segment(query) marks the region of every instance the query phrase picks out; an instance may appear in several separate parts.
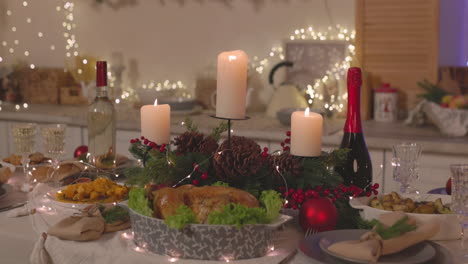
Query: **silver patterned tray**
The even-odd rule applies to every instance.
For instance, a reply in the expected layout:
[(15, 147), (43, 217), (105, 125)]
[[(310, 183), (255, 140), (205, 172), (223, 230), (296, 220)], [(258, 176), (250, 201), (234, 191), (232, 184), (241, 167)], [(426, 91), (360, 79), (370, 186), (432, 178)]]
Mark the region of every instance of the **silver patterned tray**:
[(211, 260), (221, 260), (225, 261), (229, 260), (255, 258), (265, 256), (273, 247), (273, 237), (275, 230), (291, 219), (292, 217), (285, 215), (280, 215), (274, 223), (269, 224), (247, 225), (240, 228), (234, 226), (220, 225), (192, 224), (180, 231), (175, 229), (170, 228), (160, 219), (144, 216), (136, 212), (129, 208), (132, 227), (134, 234), (134, 242), (138, 245), (154, 253), (180, 258)]

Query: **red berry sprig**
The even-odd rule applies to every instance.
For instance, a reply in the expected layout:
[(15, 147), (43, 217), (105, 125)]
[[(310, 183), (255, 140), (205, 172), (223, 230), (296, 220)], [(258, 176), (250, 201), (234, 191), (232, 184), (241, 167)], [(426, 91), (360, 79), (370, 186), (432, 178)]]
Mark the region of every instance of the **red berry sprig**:
[(291, 141), (291, 131), (287, 131), (286, 134), (287, 137), (283, 140), (284, 141), (280, 143), (282, 144), (280, 144), (285, 152), (290, 150), (290, 146), (289, 145)]
[(142, 144), (148, 146), (149, 149), (155, 149), (160, 151), (161, 152), (165, 152), (167, 149), (167, 145), (165, 144), (159, 145), (154, 142), (147, 139), (143, 136), (142, 136), (139, 138), (131, 139), (130, 142), (132, 144), (137, 143)]
[(364, 194), (368, 196), (373, 194), (377, 195), (378, 193), (379, 184), (376, 183), (370, 187), (370, 191), (365, 192), (364, 190), (354, 185), (348, 186), (341, 184), (334, 189), (327, 189), (322, 186), (316, 186), (315, 188), (304, 191), (303, 189), (297, 189), (291, 188), (285, 192), (285, 187), (280, 187), (278, 191), (282, 192), (285, 198), (288, 202), (283, 207), (289, 208), (296, 209), (300, 207), (304, 201), (310, 198), (327, 197), (333, 202), (335, 202), (339, 199), (349, 197), (356, 197), (360, 196)]
[(264, 147), (263, 152), (262, 151), (261, 155), (263, 158), (267, 158), (269, 156), (268, 151), (269, 149), (266, 147)]

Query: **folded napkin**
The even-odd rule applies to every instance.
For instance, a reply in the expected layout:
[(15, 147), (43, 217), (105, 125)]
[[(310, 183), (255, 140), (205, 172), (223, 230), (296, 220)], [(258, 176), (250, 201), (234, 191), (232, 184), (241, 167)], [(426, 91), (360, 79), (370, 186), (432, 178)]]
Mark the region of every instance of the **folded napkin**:
[(75, 174), (80, 173), (85, 170), (85, 165), (79, 162), (72, 160), (64, 161), (60, 163), (58, 168), (55, 172), (51, 166), (42, 166), (34, 168), (32, 172), (33, 177), (39, 182), (44, 183), (42, 182), (55, 181), (60, 181), (66, 178)]
[(88, 210), (81, 211), (81, 213), (73, 215), (63, 219), (53, 226), (48, 229), (47, 234), (66, 240), (85, 241), (98, 239), (104, 231), (105, 226), (105, 222), (100, 212), (96, 205), (95, 207)]
[[(86, 241), (95, 240), (101, 237), (102, 234), (126, 229), (130, 227), (130, 223), (129, 219), (123, 220), (118, 220), (111, 223), (106, 223), (99, 209), (99, 205), (92, 205), (85, 208), (79, 213), (63, 219), (49, 229), (48, 234), (65, 240)], [(109, 205), (110, 206), (105, 207), (104, 212), (114, 207)]]
[(18, 217), (30, 215), (30, 214), (34, 214), (36, 211), (36, 209), (30, 209), (29, 206), (26, 205), (24, 206), (10, 210), (7, 214), (7, 217), (13, 218), (14, 217)]
[[(396, 253), (416, 244), (429, 239), (438, 233), (440, 228), (440, 222), (433, 218), (432, 220), (419, 225), (416, 230), (405, 233), (397, 237), (385, 240), (384, 240), (374, 231), (368, 232), (361, 236), (360, 240), (338, 242), (328, 247), (330, 251), (348, 258), (366, 261), (372, 263), (376, 263), (378, 259), (381, 255), (386, 255)], [(385, 226), (390, 226), (406, 215), (401, 212), (392, 212), (384, 214), (379, 217), (379, 221)], [(415, 223), (414, 219), (409, 218), (407, 222), (408, 224)]]

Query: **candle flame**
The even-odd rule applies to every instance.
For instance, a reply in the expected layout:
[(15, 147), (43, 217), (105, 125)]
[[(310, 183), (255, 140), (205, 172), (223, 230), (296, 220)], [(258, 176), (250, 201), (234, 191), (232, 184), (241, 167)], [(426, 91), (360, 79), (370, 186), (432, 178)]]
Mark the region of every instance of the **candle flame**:
[(237, 59), (237, 56), (233, 55), (229, 55), (228, 57), (229, 61), (232, 61)]
[(310, 110), (308, 106), (304, 113), (304, 116), (309, 116)]
[(158, 105), (157, 100), (158, 99), (155, 99), (154, 104), (154, 106), (157, 106)]

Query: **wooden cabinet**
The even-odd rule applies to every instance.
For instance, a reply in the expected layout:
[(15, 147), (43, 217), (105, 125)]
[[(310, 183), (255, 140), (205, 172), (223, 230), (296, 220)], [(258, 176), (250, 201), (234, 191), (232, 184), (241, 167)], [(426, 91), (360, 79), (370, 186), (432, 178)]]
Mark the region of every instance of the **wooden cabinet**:
[(418, 100), (417, 94), (421, 93), (421, 88), (417, 87), (417, 82), (427, 79), (433, 83), (437, 81), (438, 67), (439, 19), (439, 0), (356, 0), (356, 52), (358, 65), (370, 76), (367, 90), (363, 89), (363, 95), (383, 82), (391, 83), (393, 87), (398, 88), (400, 92), (399, 104), (402, 109), (407, 109), (415, 106)]

